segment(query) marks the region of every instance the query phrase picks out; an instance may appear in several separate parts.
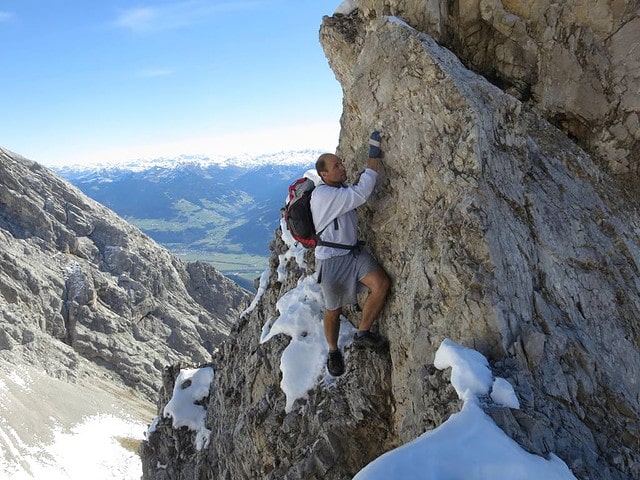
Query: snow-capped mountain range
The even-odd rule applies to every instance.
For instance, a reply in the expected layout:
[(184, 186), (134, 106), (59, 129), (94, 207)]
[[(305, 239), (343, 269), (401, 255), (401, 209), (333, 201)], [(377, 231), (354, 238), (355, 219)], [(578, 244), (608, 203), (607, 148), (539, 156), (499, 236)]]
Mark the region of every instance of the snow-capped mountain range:
[(250, 168), (268, 165), (290, 166), (297, 165), (306, 165), (313, 162), (322, 151), (310, 149), (305, 150), (287, 151), (254, 155), (249, 153), (231, 156), (183, 155), (175, 157), (161, 157), (149, 159), (140, 159), (116, 161), (107, 163), (87, 164), (76, 164), (52, 167), (53, 170), (60, 174), (68, 172), (81, 173), (126, 170), (136, 172), (144, 171), (156, 168), (176, 169), (182, 166), (198, 166), (204, 168), (213, 166), (226, 167), (237, 167)]
[(189, 260), (199, 259), (211, 262), (222, 272), (234, 278), (238, 275), (248, 280), (256, 278), (266, 266), (268, 246), (279, 223), (280, 214), (291, 183), (313, 165), (320, 151), (304, 150), (252, 156), (218, 157), (190, 156), (134, 161), (108, 165), (82, 165), (53, 168), (58, 174), (79, 188), (86, 194), (109, 208), (175, 253)]

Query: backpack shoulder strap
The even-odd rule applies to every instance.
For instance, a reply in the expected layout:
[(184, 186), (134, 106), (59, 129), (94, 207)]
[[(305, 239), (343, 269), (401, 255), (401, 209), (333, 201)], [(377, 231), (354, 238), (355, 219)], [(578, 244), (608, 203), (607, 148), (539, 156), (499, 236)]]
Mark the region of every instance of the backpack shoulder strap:
[(361, 247), (359, 242), (354, 245), (351, 245), (341, 244), (319, 240), (317, 244), (319, 246), (324, 246), (334, 248), (350, 250), (355, 250)]

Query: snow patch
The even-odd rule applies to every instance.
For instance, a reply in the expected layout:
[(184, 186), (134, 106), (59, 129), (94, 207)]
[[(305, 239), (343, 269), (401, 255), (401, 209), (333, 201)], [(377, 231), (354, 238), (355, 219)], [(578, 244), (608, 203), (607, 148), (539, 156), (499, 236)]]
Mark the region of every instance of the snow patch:
[[(282, 374), (281, 387), (286, 397), (285, 413), (290, 413), (296, 400), (307, 398), (309, 390), (315, 387), (323, 377), (328, 350), (323, 329), (324, 301), (321, 288), (317, 281), (317, 274), (300, 279), (297, 286), (278, 300), (276, 307), (280, 314), (275, 320), (269, 319), (263, 327), (260, 343), (265, 343), (276, 335), (283, 334), (291, 337), (291, 341), (283, 352), (280, 363)], [(351, 342), (355, 329), (346, 319), (342, 318), (339, 341), (340, 348), (344, 348)]]
[(355, 0), (345, 0), (337, 7), (334, 14), (338, 14), (347, 15), (349, 14), (357, 8), (357, 5)]
[(479, 479), (486, 480), (577, 480), (563, 461), (553, 454), (547, 459), (527, 452), (504, 433), (482, 409), (477, 395), (485, 395), (492, 389), (492, 399), (503, 406), (516, 408), (517, 400), (510, 384), (504, 378), (498, 378), (494, 381), (486, 358), (478, 352), (445, 339), (436, 353), (434, 365), (439, 369), (452, 368), (451, 382), (459, 396), (464, 402), (463, 409), (437, 428), (425, 433), (413, 441), (383, 455), (368, 465), (355, 476), (353, 480), (385, 480), (389, 478), (401, 478), (405, 480), (419, 480), (427, 478), (455, 480)]
[[(130, 421), (110, 415), (95, 415), (88, 418), (68, 431), (58, 427), (54, 429), (53, 440), (50, 444), (31, 447), (24, 444), (10, 452), (14, 457), (20, 459), (19, 464), (0, 459), (0, 473), (13, 480), (32, 480), (36, 479), (59, 480), (82, 480), (89, 478), (97, 480), (132, 479), (139, 478), (141, 465), (139, 456), (134, 452), (123, 447), (119, 440), (141, 441), (144, 424)], [(4, 427), (1, 431), (5, 444), (12, 445), (16, 443), (10, 430), (7, 434)]]
[[(284, 243), (288, 246), (288, 250), (283, 254), (279, 255), (279, 264), (277, 268), (278, 282), (284, 282), (287, 274), (287, 264), (289, 259), (294, 258), (298, 266), (303, 269), (307, 267), (305, 259), (305, 255), (307, 250), (304, 246), (298, 243), (292, 236), (286, 224), (284, 217), (281, 217), (280, 222), (281, 237)], [(320, 177), (315, 169), (310, 169), (305, 172), (303, 176), (310, 179), (317, 185), (322, 181)], [(285, 203), (289, 201), (288, 196), (285, 201)]]
[(306, 248), (294, 240), (286, 225), (284, 218), (281, 218), (280, 224), (281, 230), (281, 237), (283, 241), (289, 248), (284, 254), (279, 254), (279, 263), (277, 269), (278, 282), (283, 282), (286, 280), (287, 270), (287, 264), (289, 259), (294, 258), (297, 264), (300, 268), (305, 269), (307, 265), (306, 266), (305, 258)]
[[(31, 378), (27, 374), (23, 372), (19, 373), (17, 369), (16, 370), (10, 371), (7, 376), (7, 379), (11, 380), (12, 382), (26, 392), (30, 392), (31, 388), (30, 387), (32, 383)], [(0, 385), (0, 391), (2, 388)]]
[[(355, 476), (353, 480), (386, 480), (390, 478), (401, 478), (405, 480), (421, 480), (426, 478), (456, 480), (478, 479), (485, 480), (576, 480), (566, 464), (552, 453), (548, 459), (528, 453), (504, 433), (482, 409), (479, 397), (487, 401), (489, 393), (496, 404), (511, 408), (518, 408), (518, 401), (513, 388), (506, 379), (494, 377), (487, 360), (481, 353), (446, 339), (435, 354), (435, 364), (438, 369), (452, 368), (451, 382), (464, 404), (460, 412), (453, 415), (439, 427), (425, 433), (413, 441), (385, 454), (368, 465)], [(291, 413), (296, 400), (308, 398), (308, 392), (320, 384), (337, 381), (325, 373), (327, 348), (322, 325), (324, 302), (316, 275), (300, 278), (296, 287), (281, 297), (276, 306), (281, 316), (267, 321), (263, 327), (260, 342), (264, 343), (280, 333), (291, 337), (291, 341), (283, 352), (280, 363), (282, 374), (281, 387), (286, 397), (285, 413)], [(343, 350), (352, 339), (355, 329), (343, 317), (339, 346)], [(304, 408), (297, 413), (304, 414)]]
[(198, 451), (206, 447), (209, 443), (211, 431), (205, 427), (206, 409), (202, 406), (195, 403), (202, 400), (209, 395), (210, 386), (214, 375), (213, 368), (209, 367), (181, 370), (175, 382), (172, 398), (165, 407), (163, 413), (165, 418), (172, 417), (173, 421), (172, 425), (174, 429), (185, 427), (196, 432), (195, 446)]
[(145, 439), (148, 441), (153, 434), (156, 430), (160, 419), (157, 415), (152, 421), (145, 433)]
[(489, 367), (487, 359), (479, 352), (457, 344), (448, 339), (445, 339), (436, 353), (434, 361), (434, 366), (441, 370), (452, 367), (451, 382), (459, 397), (464, 400), (470, 397), (488, 394), (493, 383), (493, 375)]
[(413, 441), (383, 455), (367, 466), (356, 475), (353, 480), (386, 480), (392, 478), (400, 478), (404, 480), (442, 479), (453, 480), (466, 480), (470, 479), (487, 480), (577, 480), (563, 461), (553, 455), (547, 460), (539, 456), (528, 453), (509, 437), (487, 416), (475, 401), (466, 401), (461, 411), (453, 415), (441, 426), (424, 434)]
[(259, 286), (255, 296), (248, 308), (240, 314), (240, 318), (243, 318), (250, 313), (255, 309), (258, 303), (264, 294), (268, 285), (269, 275), (269, 268), (261, 274), (259, 282)]
[(509, 408), (518, 409), (520, 408), (519, 401), (513, 387), (505, 378), (497, 377), (494, 381), (491, 393), (491, 398), (495, 403)]

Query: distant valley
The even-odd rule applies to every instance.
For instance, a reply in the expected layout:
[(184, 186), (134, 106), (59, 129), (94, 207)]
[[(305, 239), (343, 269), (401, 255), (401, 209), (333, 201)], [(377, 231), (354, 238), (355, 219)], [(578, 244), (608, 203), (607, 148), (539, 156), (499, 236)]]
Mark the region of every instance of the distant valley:
[(57, 173), (91, 197), (109, 208), (183, 259), (190, 261), (201, 260), (212, 264), (220, 271), (246, 288), (253, 288), (253, 281), (267, 266), (270, 242), (280, 219), (280, 210), (284, 204), (289, 184), (312, 166), (320, 151), (298, 151), (269, 155), (226, 159), (220, 158), (184, 157), (132, 163), (126, 165), (89, 167), (83, 166), (67, 166), (54, 169)]

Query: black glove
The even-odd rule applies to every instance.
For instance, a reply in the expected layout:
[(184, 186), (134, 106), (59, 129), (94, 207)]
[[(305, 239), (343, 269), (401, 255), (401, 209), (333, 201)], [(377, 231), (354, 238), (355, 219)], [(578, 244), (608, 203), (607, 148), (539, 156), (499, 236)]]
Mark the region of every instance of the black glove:
[(369, 153), (369, 158), (377, 158), (381, 157), (382, 152), (380, 146), (381, 135), (379, 131), (375, 131), (370, 134), (369, 145), (370, 146)]

